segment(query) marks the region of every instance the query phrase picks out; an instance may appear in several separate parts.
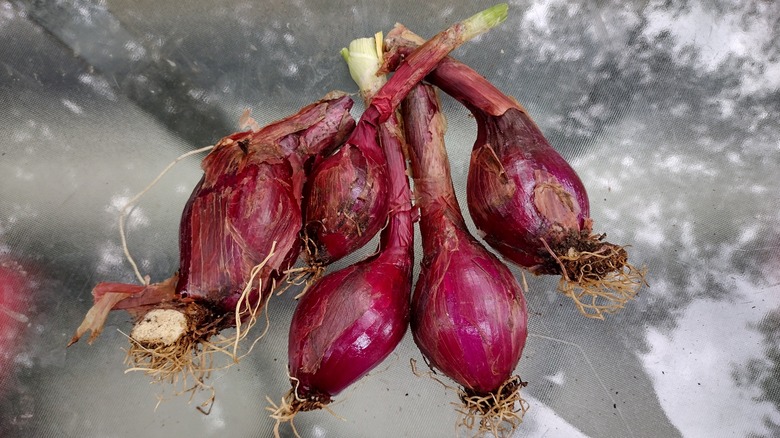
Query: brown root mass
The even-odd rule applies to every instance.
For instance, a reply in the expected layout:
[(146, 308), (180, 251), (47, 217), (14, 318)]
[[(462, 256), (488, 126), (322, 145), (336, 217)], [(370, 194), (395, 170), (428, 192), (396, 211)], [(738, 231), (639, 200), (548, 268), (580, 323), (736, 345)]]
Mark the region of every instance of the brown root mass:
[(624, 307), (625, 303), (636, 297), (639, 288), (647, 284), (645, 279), (646, 269), (636, 267), (628, 262), (628, 254), (624, 247), (604, 241), (605, 234), (596, 235), (583, 231), (579, 233), (573, 232), (553, 240), (552, 245), (543, 239), (543, 243), (547, 252), (545, 256), (549, 260), (536, 272), (543, 273), (555, 272), (560, 274), (561, 278), (558, 288), (560, 292), (572, 299), (580, 313), (589, 318), (604, 319), (604, 315), (613, 313)]
[(193, 302), (187, 304), (178, 310), (185, 314), (188, 326), (184, 334), (176, 341), (170, 344), (142, 343), (129, 336), (131, 344), (127, 352), (126, 363), (131, 367), (126, 371), (142, 371), (153, 379), (153, 383), (170, 383), (174, 388), (176, 394), (191, 393), (192, 395), (200, 389), (208, 389), (212, 391), (212, 397), (199, 408), (207, 407), (213, 400), (214, 390), (205, 383), (214, 369), (214, 352), (220, 350), (209, 340), (225, 328), (228, 315), (216, 316), (213, 311), (198, 303)]
[(301, 298), (317, 280), (322, 277), (326, 269), (327, 261), (322, 259), (319, 252), (318, 246), (308, 235), (304, 230), (300, 235), (302, 242), (302, 253), (306, 266), (295, 268), (290, 268), (284, 273), (287, 278), (287, 284), (277, 291), (277, 295), (281, 295), (291, 286), (298, 286), (303, 285), (303, 289), (294, 297), (295, 301)]
[(300, 397), (298, 393), (298, 383), (296, 378), (290, 378), (294, 386), (283, 397), (278, 405), (272, 401), (268, 396), (266, 398), (270, 405), (266, 410), (271, 412), (270, 417), (276, 421), (274, 428), (274, 434), (275, 438), (280, 438), (280, 428), (281, 424), (289, 422), (292, 430), (296, 437), (301, 438), (294, 425), (294, 419), (298, 412), (301, 412), (324, 409), (336, 416), (327, 406), (332, 401), (329, 395), (324, 394), (314, 393), (309, 394), (304, 397)]
[[(220, 312), (203, 303), (192, 301), (172, 304), (170, 308), (180, 311), (186, 316), (187, 328), (185, 332), (177, 341), (170, 344), (140, 342), (129, 336), (131, 345), (127, 352), (126, 362), (131, 366), (126, 372), (141, 371), (152, 377), (154, 383), (170, 383), (173, 387), (176, 395), (188, 393), (192, 396), (200, 390), (209, 390), (212, 396), (197, 408), (207, 415), (215, 397), (215, 389), (206, 382), (212, 371), (224, 369), (236, 364), (253, 349), (255, 344), (266, 334), (270, 324), (268, 317), (268, 302), (273, 293), (268, 293), (266, 298), (257, 300), (254, 304), (250, 301), (252, 289), (262, 290), (262, 281), (257, 278), (268, 261), (274, 254), (276, 244), (275, 241), (268, 256), (251, 270), (250, 276), (236, 305), (235, 312)], [(265, 329), (249, 346), (246, 352), (239, 354), (239, 346), (257, 322), (260, 310), (264, 306), (266, 321)], [(214, 359), (215, 353), (222, 353), (231, 360), (226, 364), (217, 366)], [(229, 336), (221, 335), (222, 330), (235, 327), (235, 332)], [(271, 290), (275, 289), (276, 284), (272, 283)]]
[(280, 288), (276, 293), (277, 296), (283, 294), (290, 286), (303, 286), (300, 291), (294, 296), (294, 300), (298, 300), (305, 295), (309, 288), (321, 278), (325, 272), (326, 268), (324, 265), (318, 264), (312, 264), (312, 265), (296, 268), (291, 268), (284, 272), (287, 277), (286, 284)]
[(490, 433), (497, 438), (511, 435), (522, 422), (525, 414), (530, 406), (520, 395), (520, 390), (528, 384), (517, 376), (509, 377), (495, 392), (487, 394), (480, 394), (465, 388), (454, 387), (442, 381), (429, 363), (424, 359), (430, 370), (424, 374), (418, 372), (415, 358), (410, 360), (412, 372), (416, 377), (428, 377), (443, 386), (445, 390), (455, 392), (460, 399), (462, 403), (451, 403), (456, 407), (456, 411), (460, 414), (456, 424), (456, 428), (463, 427), (471, 431), (476, 429), (477, 437)]
[(320, 252), (319, 247), (313, 239), (309, 237), (309, 233), (305, 228), (300, 234), (302, 245), (303, 252), (302, 256), (308, 266), (317, 266), (322, 265)]

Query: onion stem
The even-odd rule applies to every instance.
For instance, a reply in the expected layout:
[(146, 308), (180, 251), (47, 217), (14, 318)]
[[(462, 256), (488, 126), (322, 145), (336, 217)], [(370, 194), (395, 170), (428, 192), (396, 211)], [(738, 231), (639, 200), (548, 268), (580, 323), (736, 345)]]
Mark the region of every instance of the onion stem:
[(482, 11), (465, 20), (457, 23), (437, 34), (404, 60), (394, 74), (372, 99), (371, 106), (379, 115), (379, 121), (387, 120), (412, 88), (434, 69), (445, 56), (465, 42), (491, 29), (506, 20), (508, 9), (507, 4), (502, 3)]

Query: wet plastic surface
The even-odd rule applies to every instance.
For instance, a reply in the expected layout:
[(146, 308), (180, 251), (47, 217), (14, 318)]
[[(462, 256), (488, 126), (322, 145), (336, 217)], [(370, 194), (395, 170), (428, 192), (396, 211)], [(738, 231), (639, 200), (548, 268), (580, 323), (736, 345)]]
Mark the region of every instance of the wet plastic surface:
[[(589, 192), (596, 231), (606, 231), (612, 241), (629, 244), (633, 263), (647, 265), (649, 286), (621, 312), (602, 321), (583, 319), (568, 300), (555, 292), (556, 278), (529, 278), (530, 338), (517, 371), (530, 384), (524, 391), (531, 407), (517, 437), (645, 437), (776, 436), (780, 431), (778, 375), (780, 343), (780, 122), (780, 7), (775, 2), (600, 2), (596, 5), (554, 1), (512, 3), (507, 23), (453, 53), (525, 105), (552, 143), (578, 171)], [(115, 311), (97, 342), (64, 347), (91, 303), (90, 289), (97, 281), (135, 281), (119, 244), (117, 211), (180, 153), (207, 145), (238, 129), (238, 117), (248, 107), (261, 125), (291, 113), (334, 89), (356, 91), (338, 51), (352, 39), (390, 29), (397, 20), (425, 37), (491, 4), (396, 2), (183, 2), (121, 1), (59, 3), (0, 2), (0, 350), (0, 436), (40, 437), (49, 436), (270, 436), (273, 425), (263, 408), (286, 392), (286, 331), (294, 304), (291, 293), (270, 301), (270, 332), (240, 364), (211, 377), (218, 396), (209, 416), (194, 409), (205, 396), (168, 398), (157, 406), (158, 394), (172, 395), (140, 373), (123, 373), (130, 316)], [(423, 362), (409, 334), (397, 351), (371, 375), (338, 397), (331, 409), (344, 420), (324, 412), (304, 413), (295, 420), (302, 437), (454, 436), (456, 396), (434, 381), (412, 375), (408, 360)], [(198, 157), (179, 164), (145, 197), (128, 222), (130, 247), (143, 272), (158, 282), (177, 269), (178, 216), (200, 174)], [(449, 124), (447, 139), (456, 190), (462, 195), (475, 126), (464, 108), (444, 98)], [(339, 267), (373, 251), (370, 245)]]

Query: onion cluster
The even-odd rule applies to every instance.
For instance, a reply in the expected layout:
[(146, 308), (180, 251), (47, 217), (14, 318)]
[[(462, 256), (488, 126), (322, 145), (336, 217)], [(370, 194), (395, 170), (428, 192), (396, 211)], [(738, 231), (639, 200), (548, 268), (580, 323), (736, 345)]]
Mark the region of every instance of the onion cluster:
[[(357, 124), (350, 115), (353, 99), (337, 92), (261, 129), (235, 133), (220, 140), (202, 162), (204, 174), (185, 206), (179, 225), (180, 269), (165, 281), (139, 285), (103, 281), (93, 288), (94, 303), (70, 343), (92, 330), (90, 342), (99, 334), (111, 310), (128, 310), (137, 320), (129, 353), (135, 364), (161, 380), (175, 380), (177, 372), (188, 372), (200, 386), (212, 368), (203, 352), (225, 350), (211, 339), (227, 328), (236, 328), (235, 345), (241, 340), (242, 317), (254, 322), (257, 312), (287, 276), (302, 251), (311, 277), (292, 317), (288, 339), (288, 374), (292, 389), (269, 409), (278, 427), (299, 412), (323, 408), (338, 394), (376, 367), (397, 347), (410, 325), (414, 340), (430, 366), (458, 383), (463, 425), (498, 436), (515, 430), (527, 407), (519, 392), (526, 384), (515, 373), (527, 339), (528, 318), (524, 293), (510, 269), (469, 232), (454, 191), (444, 140), (445, 123), (435, 85), (465, 105), (474, 115), (477, 127), (467, 182), (467, 207), (484, 241), (506, 259), (536, 274), (560, 275), (560, 288), (585, 316), (599, 318), (622, 307), (644, 283), (644, 272), (628, 263), (626, 250), (593, 232), (586, 189), (575, 171), (547, 140), (524, 108), (466, 65), (446, 56), (459, 45), (505, 20), (508, 7), (502, 3), (451, 26), (426, 42), (399, 24), (387, 35), (355, 40), (342, 53), (367, 105)], [(378, 251), (365, 259), (322, 277), (324, 268), (363, 246), (380, 232)], [(419, 276), (413, 291), (414, 223), (419, 219), (423, 252)], [(413, 197), (407, 176), (407, 157), (414, 184)]]

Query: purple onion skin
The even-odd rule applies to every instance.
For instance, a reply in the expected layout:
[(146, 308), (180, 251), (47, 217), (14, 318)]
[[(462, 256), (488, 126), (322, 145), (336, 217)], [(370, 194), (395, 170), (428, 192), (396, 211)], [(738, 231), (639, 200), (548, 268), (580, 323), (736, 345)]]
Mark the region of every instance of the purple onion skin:
[(418, 347), (432, 365), (474, 394), (490, 394), (510, 378), (519, 361), (527, 336), (527, 310), (522, 290), (508, 268), (469, 234), (458, 206), (451, 180), (449, 167), (443, 142), (444, 125), (434, 88), (421, 85), (411, 92), (402, 108), (406, 136), (410, 149), (416, 196), (421, 209), (420, 223), (424, 257), (412, 302), (411, 330)]
[(288, 355), (290, 376), (298, 380), (293, 383), (298, 397), (324, 403), (370, 371), (389, 355), (403, 338), (409, 321), (409, 301), (412, 283), (413, 245), (413, 219), (411, 209), (411, 196), (405, 172), (400, 140), (395, 136), (399, 131), (396, 120), (391, 117), (379, 131), (387, 159), (391, 188), (391, 212), (388, 226), (383, 230), (378, 253), (367, 259), (319, 279), (306, 293), (300, 301), (293, 315), (289, 334)]
[(467, 194), (469, 210), (476, 226), (484, 235), (485, 241), (505, 257), (522, 266), (530, 268), (537, 274), (559, 274), (560, 268), (549, 261), (549, 253), (542, 242), (543, 238), (552, 248), (572, 233), (578, 237), (583, 230), (590, 234), (589, 202), (586, 191), (578, 175), (549, 144), (525, 112), (516, 108), (511, 108), (498, 117), (477, 112), (478, 135), (472, 153), (467, 183)]
[(303, 297), (297, 307), (290, 327), (289, 344), (289, 366), (291, 376), (299, 380), (298, 394), (303, 397), (315, 397), (319, 400), (326, 401), (366, 374), (388, 356), (402, 339), (408, 326), (409, 310), (409, 295), (411, 288), (411, 256), (401, 248), (397, 251), (384, 251), (374, 258), (348, 267), (323, 277)]
[(222, 139), (203, 161), (204, 176), (193, 192), (185, 207), (180, 226), (180, 272), (176, 289), (180, 296), (206, 300), (224, 311), (233, 311), (252, 269), (270, 253), (275, 242), (274, 255), (270, 258), (259, 275), (263, 291), (253, 291), (252, 301), (270, 292), (273, 281), (280, 278), (296, 259), (300, 251), (301, 203), (305, 175), (303, 170), (306, 161), (323, 151), (336, 146), (351, 132), (355, 124), (349, 113), (353, 102), (348, 96), (342, 96), (310, 105), (295, 115), (254, 132), (237, 133)]
[[(589, 201), (585, 188), (576, 172), (548, 142), (539, 128), (520, 104), (500, 91), (469, 67), (451, 58), (445, 58), (426, 79), (465, 105), (476, 117), (478, 131), (471, 158), (467, 183), (467, 202), (472, 219), (488, 244), (509, 260), (538, 274), (561, 274), (561, 269), (550, 256), (542, 240), (555, 250), (567, 238), (591, 234), (592, 222), (589, 216)], [(390, 70), (421, 43), (421, 39), (400, 24), (387, 35), (386, 44), (389, 49), (385, 67)]]
[(384, 155), (377, 142), (377, 131), (374, 125), (365, 121), (360, 123), (349, 140), (336, 153), (317, 164), (307, 185), (304, 207), (305, 220), (304, 225), (309, 263), (327, 265), (346, 256), (368, 243), (384, 224), (387, 211), (388, 180)]
[(465, 232), (449, 225), (442, 231), (441, 225), (431, 232), (450, 234), (448, 238), (435, 252), (425, 254), (412, 305), (412, 331), (416, 343), (430, 363), (455, 381), (478, 394), (488, 394), (498, 389), (512, 374), (520, 359), (527, 335), (525, 302), (511, 272), (496, 258)]

